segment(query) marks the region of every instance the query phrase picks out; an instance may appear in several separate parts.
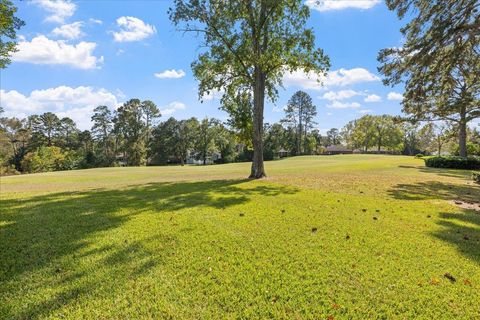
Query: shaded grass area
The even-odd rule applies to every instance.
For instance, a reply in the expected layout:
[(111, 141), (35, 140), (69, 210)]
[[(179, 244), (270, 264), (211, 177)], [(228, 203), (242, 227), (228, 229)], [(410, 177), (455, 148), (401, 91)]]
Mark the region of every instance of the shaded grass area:
[[(266, 181), (252, 181), (236, 178), (243, 164), (209, 167), (209, 171), (219, 169), (213, 175), (203, 168), (186, 168), (185, 176), (173, 174), (180, 168), (110, 169), (38, 175), (2, 180), (0, 226), (0, 318), (13, 319), (67, 318), (72, 319), (169, 318), (174, 319), (277, 318), (292, 319), (397, 318), (474, 319), (480, 316), (477, 293), (480, 288), (480, 214), (456, 208), (444, 201), (459, 198), (478, 199), (480, 190), (465, 179), (462, 173), (451, 172), (446, 175), (424, 169), (407, 157), (323, 157), (302, 157), (269, 163), (271, 175)], [(40, 185), (44, 181), (46, 190), (28, 185), (29, 179)], [(444, 277), (447, 272), (454, 277), (455, 283)], [(82, 182), (75, 186), (78, 176)]]

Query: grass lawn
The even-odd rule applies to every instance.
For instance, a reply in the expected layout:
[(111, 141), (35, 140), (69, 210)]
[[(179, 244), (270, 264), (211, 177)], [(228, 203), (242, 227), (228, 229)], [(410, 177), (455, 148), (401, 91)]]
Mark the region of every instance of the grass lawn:
[(135, 319), (139, 318), (194, 319), (377, 319), (480, 319), (480, 213), (454, 206), (450, 200), (480, 201), (480, 188), (469, 181), (470, 172), (425, 168), (422, 160), (409, 157), (366, 155), (347, 155), (324, 157), (299, 157), (266, 163), (268, 178), (260, 181), (248, 181), (249, 163), (199, 167), (108, 168), (7, 177), (1, 178), (0, 244), (0, 319)]

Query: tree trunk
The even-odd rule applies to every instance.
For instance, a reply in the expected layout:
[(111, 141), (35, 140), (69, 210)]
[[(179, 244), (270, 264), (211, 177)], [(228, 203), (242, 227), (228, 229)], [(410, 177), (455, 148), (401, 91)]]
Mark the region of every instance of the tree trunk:
[(460, 113), (459, 132), (459, 154), (462, 158), (467, 156), (467, 131), (466, 110), (465, 106), (462, 106), (461, 109)]
[(304, 152), (306, 155), (307, 147), (307, 130), (308, 126), (306, 121), (305, 123), (304, 134)]
[(265, 177), (266, 175), (264, 167), (263, 154), (263, 120), (264, 106), (265, 84), (265, 76), (261, 70), (256, 66), (255, 71), (254, 97), (253, 120), (253, 159), (249, 178), (257, 179)]
[(298, 138), (298, 142), (297, 140), (298, 145), (297, 146), (297, 150), (298, 154), (302, 154), (301, 146), (302, 144), (302, 132), (303, 132), (302, 128), (302, 124), (301, 115), (299, 117), (299, 121)]

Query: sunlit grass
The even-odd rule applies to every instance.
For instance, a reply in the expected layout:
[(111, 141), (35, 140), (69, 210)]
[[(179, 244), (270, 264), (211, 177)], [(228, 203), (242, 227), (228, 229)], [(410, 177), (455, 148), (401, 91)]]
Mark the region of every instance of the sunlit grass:
[[(268, 178), (260, 181), (245, 180), (249, 170), (249, 163), (201, 167), (109, 168), (8, 177), (1, 180), (0, 249), (0, 319), (60, 318), (79, 319), (172, 318), (176, 319), (275, 318), (295, 319), (350, 318), (362, 319), (379, 318), (472, 319), (480, 317), (478, 292), (480, 288), (480, 214), (452, 206), (447, 200), (479, 201), (480, 189), (469, 181), (470, 172), (424, 168), (422, 160), (404, 157), (350, 155), (329, 157), (299, 157), (266, 163)], [(455, 277), (455, 283), (445, 277), (446, 272)]]

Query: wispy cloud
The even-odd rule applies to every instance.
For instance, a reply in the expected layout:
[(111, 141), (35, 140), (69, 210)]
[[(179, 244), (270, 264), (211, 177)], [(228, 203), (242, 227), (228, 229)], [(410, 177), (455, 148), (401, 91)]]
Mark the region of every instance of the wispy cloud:
[(389, 92), (387, 96), (387, 99), (390, 100), (399, 101), (403, 100), (403, 95), (401, 93), (393, 92)]
[(173, 101), (160, 110), (160, 113), (165, 116), (168, 115), (170, 115), (176, 112), (176, 111), (186, 109), (186, 105), (184, 103), (177, 101)]
[(172, 69), (170, 70), (166, 70), (162, 72), (158, 73), (155, 73), (154, 76), (161, 79), (178, 79), (183, 77), (187, 74), (182, 70), (180, 69), (178, 70)]
[(312, 9), (320, 12), (349, 9), (363, 9), (363, 10), (372, 8), (381, 2), (380, 0), (306, 0), (304, 3)]

